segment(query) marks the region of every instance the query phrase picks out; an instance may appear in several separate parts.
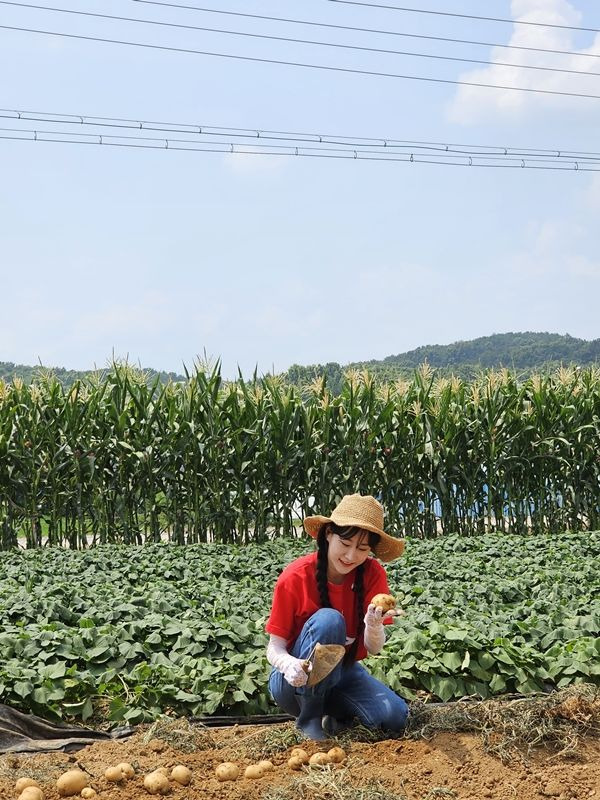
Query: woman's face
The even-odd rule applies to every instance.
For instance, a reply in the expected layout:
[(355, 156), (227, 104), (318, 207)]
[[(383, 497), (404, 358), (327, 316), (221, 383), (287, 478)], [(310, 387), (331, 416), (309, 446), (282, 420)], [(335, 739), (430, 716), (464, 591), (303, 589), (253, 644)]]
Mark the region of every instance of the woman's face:
[(360, 531), (350, 538), (344, 540), (338, 535), (328, 531), (326, 537), (329, 544), (328, 555), (328, 579), (334, 583), (342, 583), (345, 577), (354, 569), (365, 562), (369, 555), (370, 550), (368, 531)]

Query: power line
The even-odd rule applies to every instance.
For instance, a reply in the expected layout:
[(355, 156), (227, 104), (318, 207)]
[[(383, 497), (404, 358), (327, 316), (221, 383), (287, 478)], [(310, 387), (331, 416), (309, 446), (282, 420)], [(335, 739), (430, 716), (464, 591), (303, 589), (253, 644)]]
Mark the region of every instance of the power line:
[[(528, 163), (525, 159), (517, 160), (513, 163), (493, 163), (476, 160), (476, 157), (471, 156), (460, 159), (454, 156), (445, 159), (442, 155), (422, 157), (419, 153), (384, 155), (379, 153), (375, 155), (363, 154), (349, 150), (342, 153), (330, 153), (304, 152), (299, 149), (293, 153), (273, 152), (267, 155), (297, 158), (343, 159), (358, 161), (398, 162), (501, 169), (524, 169), (579, 172), (600, 172), (600, 167), (582, 166), (576, 161), (571, 166), (541, 163), (534, 161)], [(0, 133), (0, 140), (7, 140), (93, 146), (159, 150), (172, 150), (180, 152), (197, 152), (223, 154), (252, 155), (266, 155), (265, 151), (248, 149), (236, 151), (234, 146), (216, 145), (211, 147), (185, 146), (171, 143), (168, 139), (160, 140), (155, 144), (146, 143), (137, 144), (132, 141), (116, 141), (100, 136), (93, 139), (58, 139), (56, 133), (41, 133), (37, 131), (24, 131), (19, 135), (6, 131)]]
[[(108, 129), (122, 129), (147, 132), (182, 133), (195, 137), (209, 136), (253, 140), (256, 146), (257, 140), (285, 142), (295, 145), (330, 145), (347, 147), (352, 150), (369, 147), (387, 151), (397, 149), (437, 151), (459, 155), (476, 155), (500, 157), (537, 158), (555, 160), (565, 159), (584, 161), (600, 161), (600, 152), (570, 151), (563, 149), (530, 148), (501, 145), (490, 145), (393, 139), (388, 137), (363, 137), (351, 135), (280, 131), (208, 125), (192, 123), (153, 121), (128, 118), (116, 118), (26, 110), (0, 109), (0, 118), (20, 122), (31, 122)], [(89, 134), (81, 134), (98, 137), (99, 133)]]
[(410, 33), (352, 26), (264, 15), (187, 5), (178, 3), (171, 3), (160, 0), (131, 0), (134, 2), (161, 7), (172, 8), (215, 14), (270, 21), (348, 31), (418, 39), (425, 40), (499, 48), (512, 49), (551, 54), (575, 56), (591, 58), (600, 58), (600, 53), (579, 53), (575, 51), (542, 48), (520, 45), (498, 43)]
[[(289, 144), (257, 143), (255, 138), (253, 144), (237, 143), (215, 139), (207, 139), (201, 144), (225, 148), (221, 151), (243, 155), (250, 151), (270, 155), (309, 155), (315, 153), (349, 153), (354, 157), (376, 154), (382, 156), (382, 148), (374, 150), (364, 146), (340, 146), (336, 147), (311, 144), (295, 145), (291, 139)], [(57, 136), (63, 137), (60, 141), (68, 142), (82, 138), (101, 144), (142, 141), (155, 143), (157, 148), (173, 149), (174, 145), (181, 145), (180, 149), (194, 151), (195, 145), (194, 140), (168, 137), (152, 137), (139, 135), (107, 134), (49, 130), (25, 128), (0, 128), (1, 133), (28, 133), (35, 142), (39, 139), (45, 141), (46, 136), (52, 137)], [(451, 150), (432, 154), (441, 160), (454, 159), (460, 156), (474, 157), (484, 162), (493, 162), (512, 163), (520, 165), (525, 156), (530, 163), (560, 163), (568, 165), (573, 168), (582, 161), (590, 165), (597, 164), (600, 169), (600, 157), (591, 159), (576, 159), (562, 155), (560, 157), (528, 153), (492, 154), (488, 153)], [(419, 148), (414, 146), (407, 155), (414, 154)], [(384, 154), (391, 157), (398, 154), (393, 152)], [(391, 146), (387, 149), (393, 151)]]
[(454, 57), (435, 54), (388, 49), (302, 39), (293, 37), (288, 37), (183, 24), (82, 11), (17, 2), (13, 0), (0, 0), (0, 5), (6, 5), (32, 9), (63, 13), (80, 16), (151, 25), (155, 26), (238, 36), (258, 39), (291, 43), (312, 45), (381, 54), (396, 55), (446, 61), (494, 66), (504, 66), (514, 68), (587, 76), (600, 76), (600, 72), (568, 69), (536, 65), (532, 65), (493, 61), (481, 59)]
[(450, 85), (459, 85), (483, 88), (524, 92), (534, 94), (592, 99), (600, 99), (600, 95), (564, 91), (512, 86), (419, 76), (359, 69), (276, 59), (271, 59), (218, 52), (144, 43), (78, 34), (43, 30), (17, 26), (0, 25), (0, 29), (30, 33), (84, 41), (91, 41), (164, 51), (207, 56), (259, 63), (289, 66), (358, 75), (372, 76)]
[(329, 0), (329, 2), (334, 2), (349, 5), (383, 9), (404, 12), (425, 14), (439, 16), (476, 20), (533, 26), (538, 27), (546, 27), (586, 32), (599, 33), (600, 29), (572, 26), (561, 24), (540, 22), (521, 20), (515, 20), (508, 18), (503, 18), (491, 17), (431, 10), (420, 9), (408, 7), (394, 6), (376, 3), (361, 2), (360, 0)]

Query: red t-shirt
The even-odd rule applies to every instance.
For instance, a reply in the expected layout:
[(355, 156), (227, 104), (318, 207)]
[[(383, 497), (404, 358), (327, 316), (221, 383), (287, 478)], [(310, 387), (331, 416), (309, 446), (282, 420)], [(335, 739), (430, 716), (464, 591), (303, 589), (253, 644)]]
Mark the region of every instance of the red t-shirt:
[[(321, 606), (316, 577), (316, 567), (317, 553), (313, 552), (297, 559), (288, 565), (279, 576), (275, 586), (271, 611), (265, 627), (267, 632), (285, 639), (289, 650), (300, 633), (304, 624)], [(356, 570), (352, 570), (341, 585), (328, 582), (328, 590), (331, 606), (341, 612), (346, 622), (347, 637), (355, 639), (357, 630), (356, 595), (352, 588)], [(371, 598), (380, 593), (390, 594), (385, 570), (376, 559), (369, 557), (364, 563), (363, 581), (365, 606), (362, 615), (366, 612), (366, 608)], [(367, 657), (367, 651), (361, 639), (356, 656), (357, 660)]]

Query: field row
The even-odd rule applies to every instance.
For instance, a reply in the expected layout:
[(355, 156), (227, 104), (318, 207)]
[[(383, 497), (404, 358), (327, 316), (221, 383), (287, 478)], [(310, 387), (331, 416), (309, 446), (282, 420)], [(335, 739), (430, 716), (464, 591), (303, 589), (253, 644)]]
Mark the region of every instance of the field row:
[[(286, 562), (310, 549), (307, 540), (279, 540), (262, 546), (194, 545), (103, 546), (87, 551), (52, 549), (7, 552), (0, 568), (0, 702), (48, 716), (146, 721), (171, 708), (180, 714), (261, 713), (276, 711), (266, 691), (265, 626), (275, 579)], [(527, 537), (488, 535), (470, 538), (450, 536), (435, 540), (410, 542), (405, 556), (388, 567), (391, 588), (407, 613), (395, 623), (382, 654), (365, 662), (371, 671), (407, 698), (421, 688), (442, 699), (540, 691), (578, 681), (600, 683), (600, 597), (597, 590), (600, 567), (600, 532)]]
[(302, 516), (331, 509), (345, 493), (376, 494), (385, 506), (389, 529), (434, 539), (440, 532), (470, 535), (498, 529), (515, 533), (594, 529), (600, 527), (598, 442), (600, 435), (600, 370), (569, 370), (519, 383), (508, 373), (490, 373), (469, 384), (457, 380), (438, 380), (425, 364), (409, 381), (381, 387), (367, 374), (350, 373), (341, 393), (335, 397), (321, 381), (302, 391), (271, 379), (223, 384), (217, 367), (212, 373), (196, 372), (186, 383), (148, 385), (144, 377), (118, 365), (101, 379), (76, 384), (67, 390), (50, 378), (31, 386), (0, 383), (0, 549), (11, 549), (22, 537), (30, 548), (50, 544), (84, 549), (87, 542), (137, 544), (160, 541), (164, 534), (175, 544), (260, 542), (293, 532), (294, 512)]

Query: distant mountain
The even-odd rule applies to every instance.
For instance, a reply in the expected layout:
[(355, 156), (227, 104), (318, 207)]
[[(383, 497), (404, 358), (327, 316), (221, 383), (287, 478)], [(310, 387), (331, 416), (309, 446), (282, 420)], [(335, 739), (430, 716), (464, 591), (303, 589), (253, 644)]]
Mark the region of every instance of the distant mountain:
[(455, 375), (469, 380), (482, 370), (506, 367), (524, 377), (533, 373), (551, 371), (562, 365), (576, 365), (583, 366), (600, 365), (600, 339), (589, 341), (565, 335), (549, 333), (524, 332), (496, 334), (467, 341), (461, 341), (448, 345), (427, 345), (401, 354), (388, 356), (382, 360), (350, 363), (344, 366), (334, 362), (323, 365), (300, 366), (295, 364), (283, 375), (291, 384), (304, 385), (323, 375), (327, 376), (327, 384), (334, 393), (340, 391), (345, 371), (353, 369), (367, 369), (381, 380), (386, 381), (410, 377), (416, 368), (426, 362), (442, 376)]
[[(344, 373), (353, 369), (367, 369), (381, 381), (391, 381), (400, 378), (410, 378), (416, 368), (426, 362), (442, 376), (455, 375), (469, 380), (482, 370), (506, 367), (523, 377), (533, 373), (551, 371), (562, 365), (600, 366), (600, 338), (590, 341), (553, 333), (524, 332), (496, 334), (467, 341), (461, 341), (448, 345), (426, 345), (404, 353), (388, 356), (381, 360), (373, 360), (342, 365), (336, 362), (306, 366), (294, 365), (282, 376), (288, 383), (303, 386), (324, 374), (327, 378), (327, 384), (334, 393), (340, 392), (344, 379)], [(66, 386), (92, 373), (54, 368), (31, 367), (0, 361), (0, 378), (10, 382), (16, 376), (29, 383), (43, 371), (50, 371)], [(152, 369), (142, 369), (151, 383), (158, 375), (161, 381), (185, 381), (185, 376), (170, 372), (157, 372)]]
[(390, 364), (413, 369), (426, 361), (432, 366), (446, 369), (455, 366), (473, 366), (484, 369), (505, 367), (517, 370), (527, 370), (540, 368), (549, 363), (589, 365), (600, 362), (600, 339), (589, 341), (559, 334), (526, 332), (497, 334), (468, 341), (461, 341), (448, 345), (434, 345), (424, 346), (402, 354), (389, 356), (377, 363)]

